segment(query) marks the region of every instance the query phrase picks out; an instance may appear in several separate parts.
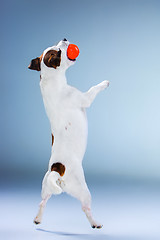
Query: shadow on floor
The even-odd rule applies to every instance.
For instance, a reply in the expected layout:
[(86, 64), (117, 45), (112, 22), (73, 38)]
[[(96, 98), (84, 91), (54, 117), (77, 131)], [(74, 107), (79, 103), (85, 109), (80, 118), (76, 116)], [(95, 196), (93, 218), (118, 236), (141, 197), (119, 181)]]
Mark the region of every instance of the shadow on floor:
[(146, 237), (142, 238), (144, 237), (139, 237), (133, 236), (135, 237), (127, 236), (111, 236), (104, 234), (85, 234), (81, 233), (83, 234), (76, 233), (78, 234), (74, 233), (64, 232), (56, 231), (52, 231), (39, 228), (35, 229), (38, 231), (42, 231), (43, 232), (52, 234), (60, 236), (64, 236), (77, 239), (94, 240), (147, 240), (147, 238)]

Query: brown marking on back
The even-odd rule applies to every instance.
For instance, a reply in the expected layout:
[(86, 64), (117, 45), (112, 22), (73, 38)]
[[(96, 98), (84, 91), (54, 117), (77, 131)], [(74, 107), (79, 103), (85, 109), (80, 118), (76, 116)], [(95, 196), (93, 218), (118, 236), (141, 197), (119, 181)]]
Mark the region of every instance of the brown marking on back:
[(43, 57), (43, 53), (41, 56), (31, 60), (31, 62), (28, 67), (29, 69), (34, 70), (40, 71), (41, 69), (41, 62)]
[(43, 60), (45, 65), (48, 67), (52, 68), (56, 68), (55, 69), (59, 66), (60, 66), (61, 58), (61, 50), (58, 51), (54, 50), (49, 50), (45, 55)]
[(62, 176), (63, 176), (65, 172), (65, 166), (61, 163), (57, 162), (57, 163), (52, 164), (51, 169), (51, 171), (55, 171), (59, 173), (61, 177)]
[(54, 135), (52, 133), (52, 147), (54, 143)]

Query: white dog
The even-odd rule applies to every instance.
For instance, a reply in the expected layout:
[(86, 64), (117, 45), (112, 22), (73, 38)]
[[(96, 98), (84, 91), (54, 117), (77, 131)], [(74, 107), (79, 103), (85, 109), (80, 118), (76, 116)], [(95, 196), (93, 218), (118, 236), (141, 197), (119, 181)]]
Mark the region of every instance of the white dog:
[(86, 149), (88, 132), (86, 112), (85, 109), (89, 107), (99, 92), (109, 86), (109, 81), (104, 81), (97, 85), (90, 88), (88, 92), (83, 93), (73, 87), (68, 85), (66, 79), (65, 72), (70, 66), (74, 64), (75, 60), (72, 60), (67, 57), (67, 49), (70, 43), (65, 39), (60, 41), (57, 45), (47, 48), (40, 57), (32, 60), (29, 66), (30, 69), (41, 71), (40, 82), (40, 86), (46, 112), (50, 121), (52, 134), (52, 151), (50, 160), (48, 170), (44, 177), (42, 184), (42, 200), (40, 204), (39, 212), (34, 220), (35, 225), (41, 223), (42, 216), (45, 205), (52, 194), (58, 194), (65, 192), (80, 200), (83, 209), (90, 223), (93, 228), (101, 228), (102, 226), (93, 219), (91, 212), (91, 196), (86, 183), (82, 166), (83, 157)]

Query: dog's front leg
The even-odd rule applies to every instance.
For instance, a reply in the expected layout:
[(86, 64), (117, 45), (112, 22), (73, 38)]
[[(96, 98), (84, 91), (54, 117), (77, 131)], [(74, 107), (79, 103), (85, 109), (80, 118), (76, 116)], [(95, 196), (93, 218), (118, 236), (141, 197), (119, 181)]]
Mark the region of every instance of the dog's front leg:
[(86, 108), (90, 107), (90, 106), (99, 92), (103, 90), (109, 86), (109, 81), (106, 80), (97, 85), (92, 87), (88, 90), (89, 91), (83, 94), (82, 107)]

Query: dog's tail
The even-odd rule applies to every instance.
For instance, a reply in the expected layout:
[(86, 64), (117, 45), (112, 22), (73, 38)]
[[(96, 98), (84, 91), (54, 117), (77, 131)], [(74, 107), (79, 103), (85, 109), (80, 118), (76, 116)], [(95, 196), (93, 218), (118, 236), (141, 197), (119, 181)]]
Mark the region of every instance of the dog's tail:
[(57, 195), (62, 193), (63, 191), (61, 187), (60, 186), (60, 176), (58, 172), (53, 171), (49, 172), (49, 170), (46, 174), (42, 184), (42, 194), (41, 192), (42, 198), (44, 198), (49, 194), (53, 194)]
[(53, 193), (54, 194), (60, 194), (62, 193), (62, 189), (59, 184), (59, 180), (60, 176), (58, 172), (53, 171), (52, 173), (51, 171), (48, 177), (47, 182), (49, 186)]

